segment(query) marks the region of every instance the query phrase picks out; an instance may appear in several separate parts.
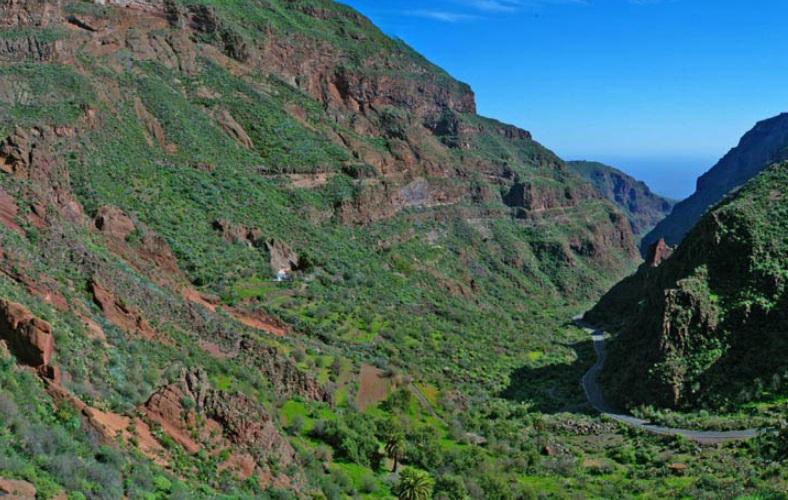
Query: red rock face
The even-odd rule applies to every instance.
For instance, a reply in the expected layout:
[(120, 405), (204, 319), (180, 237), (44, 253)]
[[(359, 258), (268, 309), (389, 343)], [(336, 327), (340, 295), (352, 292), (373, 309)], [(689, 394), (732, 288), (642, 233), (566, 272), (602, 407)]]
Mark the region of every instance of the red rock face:
[(30, 311), (20, 304), (0, 299), (0, 339), (4, 340), (8, 346), (9, 350), (17, 359), (20, 363), (39, 369), (48, 367), (55, 349), (54, 337), (52, 333), (52, 327), (49, 323), (34, 316)]
[(0, 222), (7, 228), (15, 231), (22, 232), (21, 228), (16, 221), (16, 219), (19, 209), (13, 196), (0, 189)]
[[(189, 452), (196, 453), (206, 445), (231, 451), (230, 459), (223, 467), (230, 467), (247, 477), (256, 471), (261, 478), (272, 478), (271, 471), (267, 463), (269, 457), (275, 457), (281, 466), (285, 467), (295, 462), (295, 451), (287, 440), (279, 431), (264, 406), (239, 393), (229, 393), (213, 388), (205, 372), (199, 369), (183, 370), (178, 380), (154, 393), (146, 404), (144, 411), (150, 419), (160, 424), (164, 430)], [(280, 477), (275, 480), (263, 480), (264, 483), (282, 487), (293, 486), (287, 478)], [(197, 415), (203, 415), (205, 424), (200, 424)], [(198, 433), (191, 432), (196, 426)], [(216, 435), (216, 431), (220, 432), (221, 437)]]
[(121, 298), (116, 295), (99, 282), (95, 277), (90, 284), (90, 288), (96, 303), (102, 310), (106, 318), (115, 325), (131, 333), (138, 334), (146, 338), (151, 338), (156, 334), (150, 326), (147, 320), (140, 315), (137, 311), (125, 304)]
[(646, 261), (649, 264), (653, 267), (657, 267), (666, 260), (673, 254), (673, 249), (668, 246), (664, 238), (660, 238), (660, 240), (652, 245), (649, 249), (647, 254)]
[(68, 172), (63, 163), (62, 158), (52, 152), (53, 145), (64, 138), (73, 136), (76, 130), (66, 127), (37, 127), (27, 130), (17, 127), (13, 133), (0, 142), (0, 171), (14, 175), (17, 179), (26, 180), (40, 188), (33, 192), (32, 207), (34, 211), (30, 218), (32, 223), (38, 227), (49, 225), (51, 222), (46, 215), (47, 208), (51, 207), (61, 218), (73, 224), (82, 224), (84, 214), (83, 209), (70, 190), (71, 183)]

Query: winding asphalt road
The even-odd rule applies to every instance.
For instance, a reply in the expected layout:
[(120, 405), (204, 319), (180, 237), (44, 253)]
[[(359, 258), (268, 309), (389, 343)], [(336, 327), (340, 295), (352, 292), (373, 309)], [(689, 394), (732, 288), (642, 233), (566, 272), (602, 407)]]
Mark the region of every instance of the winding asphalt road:
[(713, 444), (736, 440), (741, 440), (756, 437), (759, 432), (756, 428), (736, 431), (700, 431), (687, 429), (673, 428), (656, 425), (614, 409), (607, 404), (598, 381), (599, 376), (605, 364), (606, 355), (604, 332), (575, 318), (575, 324), (591, 332), (594, 346), (597, 356), (597, 361), (582, 378), (582, 384), (590, 404), (601, 413), (614, 420), (643, 430), (651, 433), (663, 435), (677, 435), (704, 444)]

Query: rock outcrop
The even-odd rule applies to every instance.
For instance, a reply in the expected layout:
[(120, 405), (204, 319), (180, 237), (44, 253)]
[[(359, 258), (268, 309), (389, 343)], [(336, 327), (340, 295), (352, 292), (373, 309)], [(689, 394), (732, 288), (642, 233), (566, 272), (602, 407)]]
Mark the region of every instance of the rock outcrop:
[(648, 250), (645, 261), (649, 265), (653, 267), (657, 267), (670, 257), (675, 249), (668, 246), (662, 237), (658, 242), (654, 243)]
[(134, 107), (136, 115), (140, 119), (148, 133), (147, 140), (148, 140), (148, 144), (152, 146), (156, 144), (163, 149), (168, 149), (168, 145), (166, 133), (163, 127), (156, 117), (146, 108), (141, 99), (137, 98), (134, 102)]
[(30, 500), (36, 498), (37, 490), (34, 486), (26, 481), (20, 480), (15, 480), (0, 478), (0, 497), (1, 497), (7, 500)]
[[(146, 415), (152, 420), (162, 425), (163, 429), (190, 452), (195, 453), (203, 448), (203, 444), (217, 438), (210, 431), (218, 426), (226, 443), (214, 442), (212, 446), (229, 446), (232, 453), (250, 455), (253, 459), (253, 465), (271, 484), (273, 475), (269, 464), (276, 463), (284, 468), (294, 463), (297, 455), (289, 442), (279, 431), (265, 407), (242, 394), (220, 391), (213, 388), (205, 372), (199, 369), (183, 370), (176, 381), (162, 388), (152, 395), (145, 406)], [(188, 427), (199, 427), (196, 435)], [(198, 425), (197, 415), (203, 418)]]
[(222, 131), (242, 146), (248, 149), (254, 149), (254, 144), (246, 131), (227, 110), (221, 109), (215, 113), (215, 118)]
[(264, 240), (261, 231), (255, 228), (251, 228), (222, 219), (218, 219), (213, 222), (213, 228), (221, 232), (223, 238), (230, 243), (240, 243), (244, 242), (253, 247), (260, 248), (264, 245)]
[(504, 202), (510, 206), (524, 209), (530, 212), (541, 212), (558, 208), (576, 207), (581, 201), (595, 198), (591, 186), (585, 186), (575, 189), (571, 189), (547, 179), (541, 182), (528, 181), (515, 183), (503, 198)]
[(242, 339), (240, 348), (271, 385), (275, 393), (285, 399), (299, 396), (308, 401), (316, 401), (333, 403), (333, 396), (315, 377), (300, 370), (291, 360), (280, 355), (275, 348), (265, 346), (249, 339)]
[(116, 207), (110, 206), (102, 206), (99, 209), (95, 218), (95, 227), (100, 231), (114, 238), (125, 240), (136, 228), (133, 220), (129, 217), (121, 210)]
[(110, 322), (132, 334), (139, 335), (146, 338), (152, 338), (155, 334), (148, 321), (137, 311), (124, 302), (122, 298), (117, 296), (115, 293), (104, 286), (98, 277), (94, 277), (89, 284), (90, 290), (94, 298), (95, 303), (100, 307), (104, 315)]
[(22, 232), (17, 220), (17, 216), (19, 212), (19, 208), (14, 197), (0, 189), (0, 222), (9, 229)]
[(0, 144), (0, 170), (10, 174), (20, 173), (21, 174), (26, 172), (29, 166), (31, 156), (30, 137), (27, 131), (20, 127), (16, 127), (12, 134), (5, 138)]
[(146, 11), (163, 12), (165, 7), (165, 0), (94, 0), (96, 4), (103, 5), (109, 5), (126, 8), (137, 9)]
[(3, 14), (0, 18), (0, 29), (4, 29), (24, 27), (46, 27), (59, 22), (62, 18), (62, 0), (2, 0), (0, 3), (0, 8)]
[(0, 298), (0, 340), (5, 342), (9, 350), (17, 359), (21, 363), (39, 370), (43, 374), (52, 376), (55, 372), (50, 365), (55, 349), (55, 341), (51, 324), (35, 316), (26, 308), (20, 304)]
[(71, 182), (68, 170), (63, 167), (63, 159), (54, 154), (53, 149), (58, 142), (74, 138), (75, 129), (68, 127), (56, 127), (49, 125), (27, 129), (17, 126), (13, 132), (0, 143), (0, 172), (4, 172), (21, 181), (29, 181), (35, 188), (31, 193), (34, 216), (43, 224), (48, 224), (50, 216), (45, 212), (50, 206), (58, 217), (72, 224), (80, 225), (84, 223), (84, 211), (71, 190)]
[(0, 39), (0, 61), (7, 62), (57, 62), (65, 57), (64, 44), (58, 40), (50, 40), (32, 36), (27, 37), (11, 38), (6, 38)]
[(288, 273), (299, 266), (299, 257), (287, 243), (279, 239), (271, 238), (266, 241), (266, 246), (270, 255), (270, 261), (272, 269), (277, 273), (282, 272)]

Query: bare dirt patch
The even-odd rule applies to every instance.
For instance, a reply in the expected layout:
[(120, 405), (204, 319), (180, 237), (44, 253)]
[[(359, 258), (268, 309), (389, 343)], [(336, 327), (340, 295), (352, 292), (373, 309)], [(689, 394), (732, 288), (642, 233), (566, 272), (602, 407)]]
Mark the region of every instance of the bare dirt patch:
[(229, 309), (228, 311), (234, 319), (246, 325), (273, 335), (280, 336), (285, 336), (289, 333), (286, 325), (274, 318), (268, 316), (261, 312), (247, 312), (234, 309)]
[(292, 185), (294, 188), (311, 190), (314, 189), (318, 189), (324, 187), (333, 174), (329, 173), (320, 173), (316, 174), (293, 174), (286, 176), (292, 181)]
[(357, 403), (360, 410), (364, 411), (369, 407), (382, 401), (388, 397), (390, 384), (390, 380), (384, 377), (384, 372), (374, 366), (366, 364), (362, 364), (360, 376), (360, 385)]
[[(252, 328), (277, 336), (285, 336), (290, 333), (287, 325), (275, 318), (271, 317), (260, 311), (249, 312), (228, 306), (222, 305), (223, 310), (224, 310), (237, 321)], [(192, 302), (199, 304), (213, 312), (216, 312), (217, 308), (221, 304), (218, 298), (202, 293), (190, 287), (184, 287), (181, 291), (181, 295), (186, 299)]]

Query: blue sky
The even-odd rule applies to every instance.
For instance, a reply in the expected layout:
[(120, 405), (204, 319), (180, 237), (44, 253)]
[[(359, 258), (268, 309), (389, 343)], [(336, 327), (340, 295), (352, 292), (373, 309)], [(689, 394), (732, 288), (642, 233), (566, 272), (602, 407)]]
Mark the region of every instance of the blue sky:
[(591, 159), (608, 162), (648, 182), (656, 192), (680, 198), (693, 192), (695, 178), (713, 165), (755, 122), (788, 110), (788, 35), (784, 26), (788, 17), (788, 1), (777, 0), (343, 0), (369, 17), (390, 36), (397, 36), (476, 91), (479, 113), (531, 130), (536, 139), (566, 159)]

